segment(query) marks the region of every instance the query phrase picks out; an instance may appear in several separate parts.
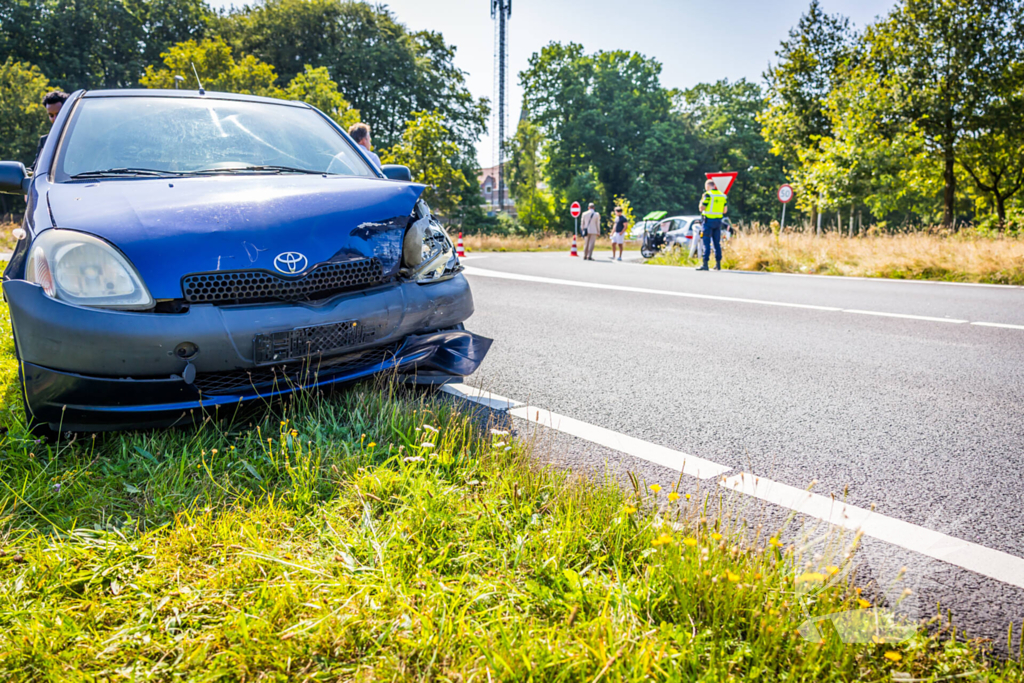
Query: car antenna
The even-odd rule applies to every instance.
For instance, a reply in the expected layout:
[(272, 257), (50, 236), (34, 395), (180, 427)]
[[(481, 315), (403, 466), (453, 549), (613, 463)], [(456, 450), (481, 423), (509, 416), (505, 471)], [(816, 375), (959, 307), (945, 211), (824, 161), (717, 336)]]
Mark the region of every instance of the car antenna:
[(205, 91), (198, 76), (194, 63), (190, 62), (192, 69), (197, 81), (198, 87), (198, 91), (200, 95), (205, 95)]

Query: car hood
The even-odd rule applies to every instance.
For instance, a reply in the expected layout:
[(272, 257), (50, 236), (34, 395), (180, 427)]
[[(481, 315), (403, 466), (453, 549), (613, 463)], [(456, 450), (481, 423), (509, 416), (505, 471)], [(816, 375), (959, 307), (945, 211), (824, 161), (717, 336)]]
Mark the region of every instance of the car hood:
[(186, 178), (108, 179), (96, 182), (55, 184), (49, 187), (48, 199), (55, 227), (88, 232), (115, 245), (131, 260), (155, 299), (182, 298), (181, 277), (195, 273), (249, 269), (275, 270), (275, 257), (286, 252), (296, 252), (306, 257), (307, 269), (321, 263), (377, 256), (389, 276), (399, 269), (404, 231), (423, 186), (374, 178), (310, 175), (246, 176)]

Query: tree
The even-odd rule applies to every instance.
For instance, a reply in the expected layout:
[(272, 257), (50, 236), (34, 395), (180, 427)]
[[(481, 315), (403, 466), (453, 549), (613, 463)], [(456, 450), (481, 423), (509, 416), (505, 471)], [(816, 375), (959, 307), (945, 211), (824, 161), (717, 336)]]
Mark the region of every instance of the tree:
[(978, 133), (989, 143), (1013, 139), (1014, 116), (992, 116), (993, 107), (1001, 107), (1019, 91), (1021, 72), (1019, 57), (1024, 48), (1024, 5), (1018, 0), (904, 0), (886, 19), (867, 30), (866, 41), (870, 51), (868, 64), (873, 76), (898, 92), (890, 118), (904, 125), (915, 125), (941, 162), (943, 186), (943, 226), (952, 227), (957, 193), (957, 165), (966, 139)]
[(547, 231), (551, 229), (554, 221), (554, 200), (544, 184), (542, 170), (543, 159), (542, 155), (543, 137), (538, 127), (527, 119), (520, 121), (516, 134), (510, 143), (509, 182), (509, 190), (515, 202), (518, 220), (528, 231), (535, 232)]
[(19, 161), (27, 165), (33, 161), (39, 137), (47, 132), (49, 125), (42, 99), (50, 89), (47, 78), (37, 67), (8, 57), (0, 66), (0, 159)]
[(808, 10), (775, 53), (778, 61), (765, 72), (764, 77), (767, 85), (766, 108), (757, 114), (764, 139), (770, 144), (772, 153), (783, 160), (784, 169), (792, 173), (799, 207), (810, 209), (813, 221), (816, 217), (818, 200), (814, 186), (808, 185), (800, 174), (801, 158), (815, 155), (820, 140), (832, 134), (832, 120), (823, 109), (826, 97), (840, 84), (844, 65), (851, 57), (857, 38), (846, 18), (839, 15), (828, 15), (822, 9), (819, 0), (812, 0)]
[(323, 67), (313, 68), (306, 64), (304, 72), (295, 76), (285, 89), (283, 94), (285, 98), (305, 102), (315, 107), (332, 118), (343, 128), (347, 130), (350, 126), (360, 121), (360, 112), (354, 109), (340, 92), (336, 83), (330, 79), (327, 69)]
[(698, 156), (697, 148), (699, 143), (689, 121), (678, 112), (667, 120), (656, 123), (644, 143), (638, 151), (635, 164), (636, 176), (629, 192), (638, 214), (642, 216), (652, 211), (663, 210), (671, 214), (694, 212), (703, 186), (699, 183)]
[(127, 87), (136, 85), (144, 72), (145, 65), (154, 61), (170, 44), (202, 35), (212, 15), (204, 0), (17, 0), (0, 3), (0, 53), (38, 65), (60, 87), (70, 92), (80, 88)]
[(485, 128), (490, 109), (485, 99), (475, 100), (465, 86), (465, 74), (453, 65), (455, 48), (445, 43), (440, 33), (425, 32), (411, 33), (386, 6), (348, 0), (267, 0), (228, 16), (218, 27), (236, 48), (273, 65), (285, 79), (301, 72), (303, 66), (324, 67), (367, 124), (371, 125), (377, 145), (386, 148), (398, 142), (414, 111), (436, 111), (459, 148), (459, 156), (472, 156), (473, 147)]
[(444, 125), (442, 116), (434, 112), (415, 112), (407, 125), (400, 142), (382, 154), (382, 163), (405, 165), (412, 171), (414, 180), (427, 186), (423, 195), (429, 206), (439, 214), (450, 217), (461, 201), (463, 192), (470, 186), (463, 172), (453, 162), (459, 154), (459, 147), (451, 140), (451, 133)]
[(196, 75), (206, 90), (276, 97), (284, 93), (276, 86), (277, 76), (272, 65), (261, 62), (252, 55), (247, 55), (240, 61), (236, 61), (232, 55), (232, 50), (219, 36), (211, 39), (205, 39), (200, 42), (189, 40), (172, 46), (162, 55), (164, 66), (160, 69), (147, 65), (145, 74), (140, 80), (143, 87), (170, 89), (175, 87), (174, 77), (179, 74), (193, 87), (198, 86), (195, 82)]
[(771, 146), (762, 136), (758, 118), (765, 108), (765, 99), (760, 85), (741, 79), (734, 82), (723, 80), (709, 84), (701, 84), (677, 95), (677, 110), (686, 118), (696, 140), (696, 174), (687, 174), (685, 187), (686, 207), (689, 212), (696, 207), (702, 194), (706, 171), (735, 171), (739, 173), (731, 193), (730, 214), (732, 219), (767, 222), (777, 214), (776, 190), (786, 179), (781, 158), (771, 155)]
[(530, 58), (528, 69), (519, 75), (524, 89), (524, 107), (549, 141), (547, 170), (551, 186), (559, 203), (558, 212), (562, 212), (568, 202), (579, 197), (569, 195), (570, 185), (594, 171), (606, 197), (627, 194), (635, 179), (637, 158), (654, 125), (668, 116), (671, 108), (670, 94), (659, 83), (661, 66), (657, 61), (626, 51), (602, 52), (587, 56), (579, 44), (551, 43)]

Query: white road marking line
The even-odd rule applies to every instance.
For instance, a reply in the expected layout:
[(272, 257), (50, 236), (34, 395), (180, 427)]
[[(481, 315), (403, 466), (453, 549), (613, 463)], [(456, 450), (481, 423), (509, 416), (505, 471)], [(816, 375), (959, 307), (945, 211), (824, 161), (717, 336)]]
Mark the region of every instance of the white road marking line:
[[(862, 530), (864, 534), (898, 547), (930, 557), (1007, 584), (1024, 589), (1024, 559), (900, 520), (748, 473), (720, 478), (720, 486), (850, 530)], [(499, 410), (508, 410), (509, 414), (627, 454), (700, 479), (720, 477), (732, 468), (603, 428), (540, 409), (464, 384), (449, 384), (442, 388), (448, 393)]]
[(470, 385), (458, 383), (451, 383), (443, 386), (441, 391), (469, 400), (496, 410), (508, 410), (523, 405), (517, 401), (493, 394), (489, 392)]
[(1024, 559), (916, 525), (835, 500), (831, 498), (755, 476), (748, 472), (722, 479), (721, 486), (827, 522), (851, 530), (861, 530), (866, 535), (914, 552), (930, 557), (1019, 588), (1024, 588)]
[(486, 277), (589, 288), (697, 299), (771, 306), (896, 318), (933, 322), (980, 325), (1013, 329), (1024, 329), (1024, 326), (1017, 326), (993, 323), (972, 322), (966, 320), (864, 310), (774, 301), (672, 291), (588, 282), (502, 272), (466, 266), (465, 274)]
[(471, 275), (551, 284), (566, 285), (587, 288), (611, 290), (647, 294), (656, 294), (676, 297), (766, 305), (826, 311), (839, 312), (841, 308), (814, 305), (741, 298), (683, 292), (675, 292), (663, 290), (569, 280), (517, 274), (488, 270), (472, 267), (466, 267), (465, 274)]
[(701, 479), (707, 479), (720, 476), (732, 468), (616, 432), (611, 430), (530, 406), (521, 406), (510, 410), (509, 414), (562, 432), (648, 461)]
[(1020, 330), (1024, 330), (1024, 325), (1018, 325), (998, 323), (980, 322), (972, 322), (971, 325), (980, 326), (1000, 328)]
[(842, 309), (842, 312), (856, 314), (899, 318), (948, 323), (959, 324), (964, 324), (970, 322), (966, 320), (913, 315), (852, 309)]

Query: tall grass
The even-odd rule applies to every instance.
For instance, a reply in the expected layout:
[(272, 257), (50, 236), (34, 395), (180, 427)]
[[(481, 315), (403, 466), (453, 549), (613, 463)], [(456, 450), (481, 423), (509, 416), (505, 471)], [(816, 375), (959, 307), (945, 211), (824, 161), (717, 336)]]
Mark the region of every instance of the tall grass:
[[(959, 235), (942, 235), (923, 232), (850, 238), (831, 233), (822, 237), (804, 233), (782, 234), (778, 239), (762, 232), (740, 233), (723, 245), (724, 267), (732, 269), (793, 273), (990, 283), (1024, 285), (1024, 238), (1012, 236), (980, 236), (969, 231)], [(696, 265), (696, 261), (678, 249), (661, 254), (648, 262), (660, 265)]]
[[(533, 237), (522, 236), (476, 235), (464, 235), (464, 245), (468, 253), (477, 252), (525, 252), (544, 251), (569, 252), (573, 236), (555, 235), (541, 235)], [(603, 251), (612, 249), (609, 237), (600, 237), (594, 249)], [(626, 242), (625, 250), (639, 250), (639, 242)], [(581, 236), (577, 241), (579, 253), (583, 252), (583, 240)]]
[[(849, 645), (827, 629), (810, 641), (795, 632), (805, 619), (868, 606), (844, 575), (856, 538), (834, 538), (833, 552), (821, 557), (758, 527), (734, 528), (715, 514), (714, 497), (682, 494), (634, 481), (629, 489), (539, 466), (526, 444), (433, 396), (410, 393), (385, 381), (326, 396), (305, 393), (288, 402), (253, 408), (231, 421), (207, 419), (192, 427), (158, 432), (88, 435), (54, 443), (35, 440), (12, 409), (0, 447), (0, 679), (7, 681), (69, 681), (444, 680), (451, 681), (880, 680), (897, 673), (916, 678), (969, 675), (975, 680), (1024, 681), (1019, 666), (985, 659), (975, 645), (923, 630), (905, 642)], [(12, 366), (9, 345), (1, 365)]]

